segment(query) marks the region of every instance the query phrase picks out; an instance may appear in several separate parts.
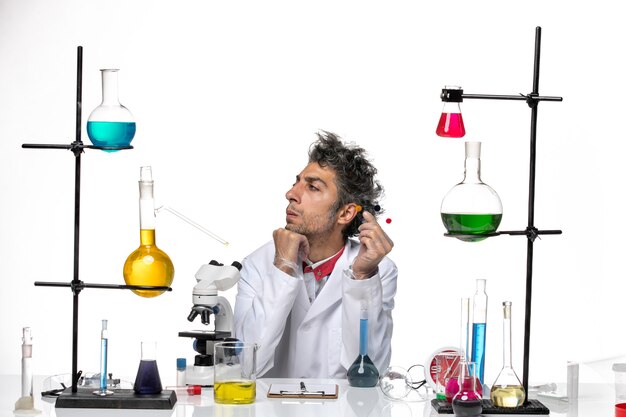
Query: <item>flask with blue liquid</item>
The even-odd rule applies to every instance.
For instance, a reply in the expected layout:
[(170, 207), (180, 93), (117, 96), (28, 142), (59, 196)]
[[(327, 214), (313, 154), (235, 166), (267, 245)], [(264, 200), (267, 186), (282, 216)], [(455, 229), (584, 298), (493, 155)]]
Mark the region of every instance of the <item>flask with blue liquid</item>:
[[(105, 147), (120, 147), (129, 146), (135, 135), (136, 129), (136, 124), (132, 114), (127, 108), (120, 104), (118, 96), (118, 69), (101, 69), (102, 77), (102, 103), (93, 110), (88, 119), (87, 126), (87, 133), (89, 138), (93, 145)], [(107, 152), (113, 152), (117, 149), (103, 149)]]
[(369, 357), (367, 353), (368, 337), (368, 314), (367, 301), (362, 301), (361, 305), (360, 320), (360, 332), (359, 355), (347, 371), (347, 378), (350, 385), (356, 387), (373, 387), (378, 384), (379, 372), (373, 362)]

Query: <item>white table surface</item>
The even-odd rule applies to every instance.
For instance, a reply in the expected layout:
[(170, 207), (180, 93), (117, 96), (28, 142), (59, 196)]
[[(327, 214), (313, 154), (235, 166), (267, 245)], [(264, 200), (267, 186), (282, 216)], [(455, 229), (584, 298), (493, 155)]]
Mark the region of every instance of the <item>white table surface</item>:
[[(62, 417), (86, 416), (91, 417), (220, 417), (263, 417), (267, 416), (288, 417), (326, 416), (389, 417), (430, 417), (438, 415), (430, 405), (430, 401), (422, 402), (390, 401), (386, 398), (378, 388), (360, 388), (350, 387), (346, 380), (304, 380), (308, 383), (337, 383), (339, 387), (339, 398), (335, 400), (295, 400), (267, 398), (266, 394), (270, 384), (299, 382), (299, 380), (258, 378), (256, 403), (249, 405), (222, 405), (213, 403), (213, 389), (205, 388), (200, 396), (179, 396), (177, 403), (173, 410), (128, 410), (106, 409), (68, 409), (54, 408), (54, 399), (42, 399), (41, 394), (44, 377), (35, 377), (34, 383), (35, 401), (35, 408), (41, 411), (41, 417), (55, 416)], [(581, 384), (579, 388), (579, 400), (570, 404), (564, 401), (541, 398), (541, 402), (551, 410), (550, 416), (565, 417), (614, 417), (614, 393), (612, 385), (594, 384)], [(13, 410), (21, 390), (20, 375), (0, 375), (0, 417), (14, 416)]]

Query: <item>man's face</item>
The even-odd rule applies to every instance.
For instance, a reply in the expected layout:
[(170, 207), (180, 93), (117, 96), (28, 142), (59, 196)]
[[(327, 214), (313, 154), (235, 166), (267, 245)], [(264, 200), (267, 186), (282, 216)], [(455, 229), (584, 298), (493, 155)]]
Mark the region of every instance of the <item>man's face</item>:
[(289, 202), (286, 212), (286, 229), (304, 235), (308, 238), (326, 235), (336, 226), (336, 213), (333, 206), (337, 200), (338, 194), (335, 182), (335, 173), (333, 169), (328, 167), (322, 167), (316, 162), (307, 165), (301, 173), (296, 177), (296, 181), (286, 195)]

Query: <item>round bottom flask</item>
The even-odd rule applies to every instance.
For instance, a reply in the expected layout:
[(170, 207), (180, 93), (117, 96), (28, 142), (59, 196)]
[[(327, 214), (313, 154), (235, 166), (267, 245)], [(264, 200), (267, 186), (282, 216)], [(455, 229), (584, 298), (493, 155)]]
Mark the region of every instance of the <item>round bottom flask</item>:
[[(120, 147), (129, 146), (135, 135), (136, 129), (136, 124), (131, 113), (127, 108), (120, 104), (118, 97), (118, 69), (102, 69), (102, 103), (92, 111), (88, 119), (87, 126), (87, 133), (89, 138), (93, 145), (105, 147)], [(115, 152), (115, 149), (103, 149), (107, 152)]]
[(496, 232), (502, 218), (502, 203), (497, 193), (489, 186), (481, 181), (480, 174), (480, 142), (465, 142), (465, 173), (464, 180), (452, 188), (443, 199), (441, 206), (441, 217), (444, 225), (450, 234), (463, 241), (472, 242), (484, 240), (483, 235)]

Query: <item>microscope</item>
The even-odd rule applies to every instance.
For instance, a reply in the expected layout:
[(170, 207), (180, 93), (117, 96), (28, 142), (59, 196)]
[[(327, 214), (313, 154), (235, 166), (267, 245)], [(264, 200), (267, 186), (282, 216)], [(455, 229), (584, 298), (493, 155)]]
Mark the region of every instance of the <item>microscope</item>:
[(213, 386), (213, 347), (215, 343), (225, 341), (236, 341), (232, 338), (233, 318), (233, 311), (227, 299), (218, 295), (218, 291), (224, 291), (234, 286), (240, 278), (240, 272), (242, 265), (236, 261), (229, 265), (223, 265), (212, 259), (208, 264), (202, 265), (195, 276), (198, 283), (194, 286), (192, 298), (193, 306), (187, 319), (191, 322), (199, 316), (203, 325), (210, 325), (210, 315), (214, 315), (214, 331), (208, 330), (180, 331), (178, 335), (182, 337), (189, 337), (194, 339), (193, 345), (196, 352), (193, 365), (188, 365), (186, 369), (186, 385)]

